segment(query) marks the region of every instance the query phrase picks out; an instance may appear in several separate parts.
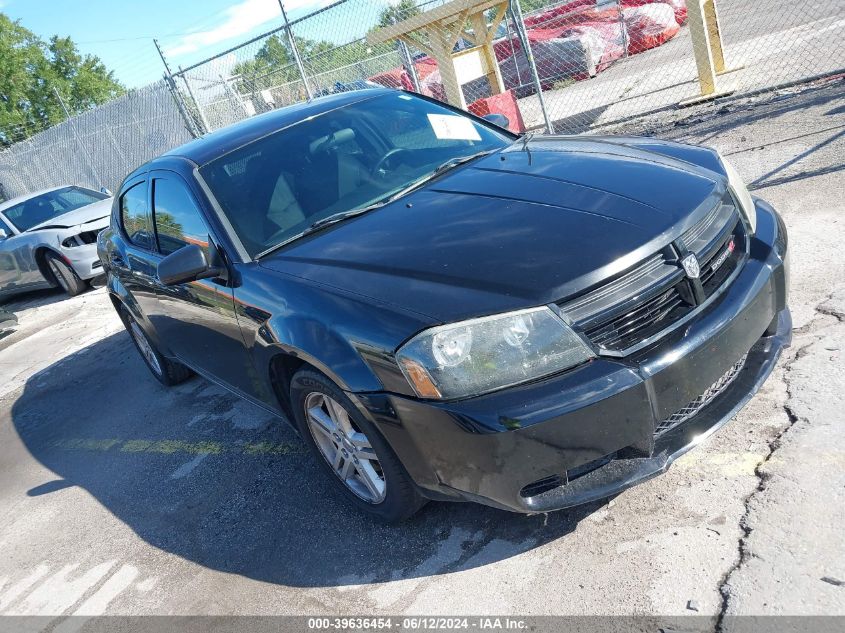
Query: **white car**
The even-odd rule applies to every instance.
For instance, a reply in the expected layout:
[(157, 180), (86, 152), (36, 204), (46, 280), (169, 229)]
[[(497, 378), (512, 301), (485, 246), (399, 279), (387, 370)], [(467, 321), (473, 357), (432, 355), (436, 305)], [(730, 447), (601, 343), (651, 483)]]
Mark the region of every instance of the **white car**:
[(108, 226), (112, 199), (107, 189), (99, 192), (83, 187), (69, 185), (28, 194), (0, 204), (0, 297), (31, 290), (57, 286), (73, 297), (87, 289), (87, 281), (103, 273), (102, 265), (97, 254), (96, 243), (98, 233)]

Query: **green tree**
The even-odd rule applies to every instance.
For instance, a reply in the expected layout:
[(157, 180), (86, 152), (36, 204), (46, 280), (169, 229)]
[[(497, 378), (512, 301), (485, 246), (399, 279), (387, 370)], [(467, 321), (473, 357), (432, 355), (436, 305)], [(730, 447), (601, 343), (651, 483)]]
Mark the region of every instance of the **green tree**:
[(71, 114), (77, 114), (119, 96), (125, 90), (96, 56), (81, 54), (70, 38), (53, 37), (47, 42), (0, 12), (0, 147), (8, 145), (64, 120), (66, 116), (55, 93), (57, 89)]
[[(356, 70), (347, 68), (373, 56), (392, 50), (392, 44), (368, 47), (365, 41), (359, 40), (341, 46), (337, 46), (327, 41), (320, 41), (296, 37), (297, 48), (305, 66), (308, 77), (320, 87), (330, 86), (336, 81), (350, 81), (357, 78), (360, 73), (368, 74), (368, 69)], [(233, 73), (239, 76), (237, 87), (242, 94), (247, 94), (293, 82), (298, 82), (301, 78), (285, 35), (275, 34), (267, 39), (252, 59), (246, 60), (236, 65)], [(335, 75), (331, 72), (339, 69), (347, 69)]]
[(382, 10), (379, 17), (378, 26), (383, 27), (391, 25), (402, 21), (421, 13), (420, 9), (416, 4), (415, 0), (400, 0), (400, 2), (394, 5), (389, 5)]

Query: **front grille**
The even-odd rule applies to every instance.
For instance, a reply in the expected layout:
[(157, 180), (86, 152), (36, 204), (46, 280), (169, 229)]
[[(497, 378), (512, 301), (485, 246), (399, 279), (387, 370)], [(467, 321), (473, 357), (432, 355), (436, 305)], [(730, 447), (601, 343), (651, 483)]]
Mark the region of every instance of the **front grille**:
[(677, 427), (694, 416), (717, 397), (736, 379), (743, 367), (747, 358), (747, 354), (741, 358), (724, 374), (703, 393), (686, 405), (658, 423), (654, 432), (655, 438)]
[[(691, 313), (720, 289), (743, 262), (747, 245), (743, 226), (731, 197), (727, 194), (723, 201), (684, 232), (676, 242), (614, 279), (580, 296), (559, 305), (577, 329), (601, 349), (614, 354), (626, 354), (646, 343)], [(698, 280), (689, 280), (678, 263), (685, 252), (693, 252), (698, 257), (701, 272)]]
[(727, 279), (739, 264), (741, 252), (739, 243), (742, 237), (740, 229), (741, 225), (737, 219), (731, 231), (721, 237), (709, 250), (701, 264), (700, 280), (706, 297), (711, 296)]
[(736, 208), (732, 198), (728, 194), (722, 201), (691, 227), (682, 234), (681, 241), (690, 252), (700, 253), (721, 234), (724, 228), (736, 214)]
[(692, 306), (683, 300), (676, 285), (607, 322), (584, 331), (592, 342), (606, 349), (623, 350), (657, 333), (665, 327), (691, 310)]

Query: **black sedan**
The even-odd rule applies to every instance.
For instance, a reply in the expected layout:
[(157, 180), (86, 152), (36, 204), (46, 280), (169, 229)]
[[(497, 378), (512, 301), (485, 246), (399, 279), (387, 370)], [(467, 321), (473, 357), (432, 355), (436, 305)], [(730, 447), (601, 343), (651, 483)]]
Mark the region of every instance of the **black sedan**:
[(428, 499), (474, 501), (522, 513), (559, 509), (605, 497), (666, 470), (672, 461), (728, 421), (763, 383), (790, 337), (791, 321), (787, 305), (787, 233), (773, 207), (751, 196), (732, 166), (712, 149), (639, 138), (519, 136), (429, 99), (396, 91), (366, 90), (329, 96), (255, 117), (175, 149), (129, 174), (115, 198), (110, 228), (99, 235), (99, 253), (108, 273), (108, 293), (153, 375), (169, 386), (196, 372), (292, 422), (340, 490), (357, 506), (388, 521), (408, 517)]

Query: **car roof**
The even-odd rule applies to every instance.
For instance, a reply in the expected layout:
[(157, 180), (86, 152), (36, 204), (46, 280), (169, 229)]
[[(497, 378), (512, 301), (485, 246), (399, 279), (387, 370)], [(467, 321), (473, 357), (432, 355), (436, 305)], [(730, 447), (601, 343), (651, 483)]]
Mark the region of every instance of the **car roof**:
[[(334, 109), (368, 100), (384, 94), (394, 94), (398, 91), (385, 88), (374, 88), (340, 93), (316, 98), (310, 101), (283, 107), (260, 115), (254, 116), (217, 130), (169, 151), (160, 157), (181, 157), (186, 158), (199, 165), (204, 165), (229, 152), (283, 128)], [(146, 168), (151, 168), (154, 164), (148, 164)]]
[(67, 184), (64, 185), (48, 188), (21, 195), (1, 203), (0, 204), (0, 212), (5, 210), (32, 198), (34, 198), (44, 194), (63, 189), (76, 186), (87, 189), (91, 188), (80, 185), (75, 185)]

